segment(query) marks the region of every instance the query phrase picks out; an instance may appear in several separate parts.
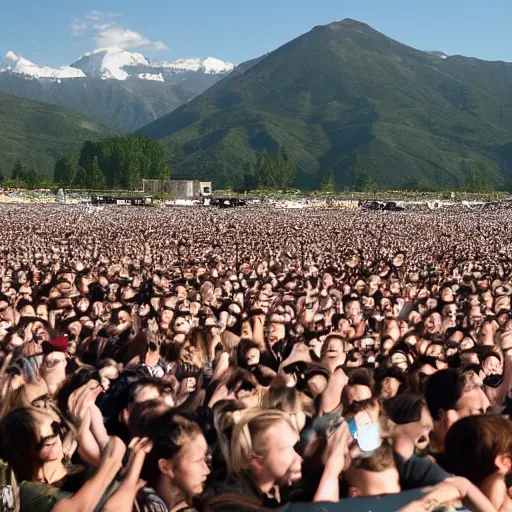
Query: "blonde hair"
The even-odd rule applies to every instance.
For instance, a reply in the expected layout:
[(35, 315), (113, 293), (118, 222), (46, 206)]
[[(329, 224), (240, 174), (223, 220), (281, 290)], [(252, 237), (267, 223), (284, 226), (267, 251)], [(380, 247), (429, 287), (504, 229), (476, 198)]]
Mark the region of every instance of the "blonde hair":
[(217, 403), (213, 409), (213, 420), (221, 453), (227, 465), (228, 471), (231, 472), (230, 465), (230, 446), (234, 425), (239, 422), (245, 408), (242, 403), (231, 400), (224, 400)]
[(268, 409), (276, 409), (291, 414), (295, 414), (303, 412), (307, 415), (312, 416), (315, 414), (315, 408), (314, 401), (309, 397), (295, 388), (281, 387), (271, 387), (264, 396), (262, 402), (262, 407)]
[(262, 439), (265, 433), (274, 425), (281, 421), (286, 422), (293, 429), (290, 419), (287, 413), (278, 410), (260, 409), (249, 409), (241, 413), (239, 422), (234, 425), (230, 446), (229, 468), (231, 473), (237, 473), (243, 471), (249, 471), (251, 468), (251, 461), (254, 455), (260, 455), (264, 453)]

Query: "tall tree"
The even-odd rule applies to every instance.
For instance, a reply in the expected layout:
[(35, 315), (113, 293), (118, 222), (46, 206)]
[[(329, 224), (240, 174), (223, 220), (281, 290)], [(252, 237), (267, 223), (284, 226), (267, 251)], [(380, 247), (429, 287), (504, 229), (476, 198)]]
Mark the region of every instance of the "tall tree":
[(35, 169), (31, 167), (27, 169), (26, 170), (24, 174), (24, 180), (28, 188), (33, 189), (38, 188), (38, 187), (40, 183), (40, 179)]
[(322, 192), (329, 192), (331, 193), (336, 191), (336, 184), (333, 169), (329, 169), (331, 170), (328, 170), (323, 179), (321, 183), (320, 188)]
[(273, 189), (286, 189), (290, 188), (294, 185), (296, 174), (296, 165), (284, 147), (280, 146), (276, 152), (270, 154), (265, 150), (259, 155), (255, 169), (255, 173), (258, 177), (261, 186)]
[(78, 167), (79, 155), (75, 154), (68, 154), (62, 156), (56, 161), (54, 169), (54, 183), (62, 186), (66, 186), (72, 184), (78, 171)]
[(90, 170), (86, 177), (86, 181), (87, 187), (96, 190), (103, 190), (107, 188), (107, 184), (106, 179), (98, 164), (98, 157), (95, 156), (93, 159)]
[(25, 179), (25, 175), (26, 169), (20, 159), (17, 159), (12, 170), (11, 177), (13, 180), (17, 180), (24, 181)]
[(363, 168), (361, 169), (356, 167), (355, 174), (355, 186), (356, 190), (363, 191), (375, 191), (378, 187), (376, 183), (371, 175), (367, 170)]
[(79, 166), (72, 183), (73, 185), (74, 186), (82, 188), (87, 186), (87, 172), (83, 167)]

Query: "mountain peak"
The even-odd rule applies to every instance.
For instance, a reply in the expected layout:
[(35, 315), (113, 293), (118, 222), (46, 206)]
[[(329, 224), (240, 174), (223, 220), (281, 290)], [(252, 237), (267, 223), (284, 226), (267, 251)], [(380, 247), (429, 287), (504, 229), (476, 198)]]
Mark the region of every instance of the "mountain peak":
[(329, 28), (327, 29), (338, 31), (338, 30), (349, 29), (371, 34), (380, 34), (380, 33), (367, 24), (350, 18), (346, 18), (341, 21), (336, 21), (329, 24), (319, 28)]
[(6, 71), (35, 78), (48, 78), (52, 79), (75, 78), (85, 77), (85, 74), (81, 71), (72, 67), (66, 66), (57, 69), (46, 66), (40, 66), (18, 55), (12, 51), (8, 51), (0, 62), (0, 72)]
[(72, 64), (72, 67), (82, 70), (88, 76), (97, 77), (105, 79), (112, 79), (124, 80), (130, 76), (123, 68), (131, 66), (150, 66), (149, 62), (142, 54), (134, 52), (130, 52), (118, 47), (110, 47), (108, 48), (102, 48), (89, 52)]

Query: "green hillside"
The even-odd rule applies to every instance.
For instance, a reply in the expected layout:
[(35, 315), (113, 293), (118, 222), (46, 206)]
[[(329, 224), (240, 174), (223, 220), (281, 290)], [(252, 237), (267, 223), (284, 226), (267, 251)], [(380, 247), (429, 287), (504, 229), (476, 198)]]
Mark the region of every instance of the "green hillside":
[(512, 64), (487, 62), (461, 57), (446, 58), (413, 49), (390, 39), (366, 25), (350, 19), (314, 29), (217, 83), (209, 90), (175, 111), (140, 130), (141, 134), (164, 140), (170, 156), (174, 177), (212, 178), (217, 185), (242, 185), (245, 163), (255, 162), (259, 151), (284, 145), (298, 164), (297, 185), (302, 188), (316, 188), (328, 169), (333, 169), (338, 187), (353, 184), (359, 172), (368, 172), (380, 186), (401, 187), (428, 181), (436, 185), (459, 186), (475, 172), (486, 173), (497, 186), (512, 177)]
[(5, 177), (9, 176), (16, 160), (20, 158), (26, 166), (34, 167), (40, 175), (48, 178), (52, 178), (55, 159), (62, 154), (72, 152), (79, 152), (85, 140), (98, 140), (113, 135), (113, 131), (89, 120), (72, 110), (52, 105), (29, 100), (24, 100), (0, 92), (0, 171)]

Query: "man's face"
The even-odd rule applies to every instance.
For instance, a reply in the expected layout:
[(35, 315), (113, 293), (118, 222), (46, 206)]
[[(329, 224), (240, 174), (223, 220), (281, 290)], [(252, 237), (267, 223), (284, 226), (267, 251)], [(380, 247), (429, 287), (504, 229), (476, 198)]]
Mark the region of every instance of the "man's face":
[(396, 494), (401, 492), (398, 470), (394, 467), (389, 468), (379, 472), (367, 471), (362, 469), (350, 470), (350, 479), (356, 483), (358, 487), (351, 487), (349, 492), (351, 497), (364, 496), (378, 496), (386, 494)]
[(37, 317), (42, 319), (46, 321), (48, 321), (48, 309), (46, 305), (44, 304), (39, 304), (36, 309), (36, 313)]
[(331, 274), (327, 273), (326, 272), (323, 276), (322, 281), (322, 288), (327, 289), (329, 289), (333, 284), (333, 279)]
[(354, 402), (361, 402), (369, 399), (372, 397), (372, 393), (371, 389), (367, 386), (357, 384), (359, 385), (348, 386), (347, 394), (348, 402), (348, 406)]
[(382, 380), (381, 386), (381, 391), (380, 396), (383, 398), (391, 398), (395, 396), (398, 392), (399, 388), (401, 384), (399, 380), (393, 377), (387, 377)]
[(272, 480), (281, 487), (287, 486), (294, 482), (299, 481), (302, 475), (301, 472), (302, 459), (295, 450), (295, 445), (299, 440), (299, 436), (287, 421), (279, 421), (265, 432), (263, 436), (261, 450), (258, 462), (262, 469), (265, 480)]
[(20, 316), (23, 317), (35, 317), (36, 315), (36, 313), (34, 307), (30, 305), (25, 305), (27, 306), (22, 307), (20, 311)]
[(426, 319), (425, 323), (425, 327), (428, 333), (433, 334), (437, 334), (441, 331), (442, 325), (442, 321), (441, 316), (437, 313), (433, 313)]
[(455, 320), (456, 318), (457, 309), (455, 305), (456, 304), (450, 304), (443, 307), (443, 316), (450, 319)]
[(260, 351), (256, 348), (250, 348), (247, 353), (246, 355), (246, 359), (247, 365), (252, 366), (259, 364), (260, 358)]
[(159, 389), (152, 385), (146, 385), (137, 390), (135, 398), (135, 403), (140, 403), (147, 402), (151, 400), (160, 398), (161, 394)]
[(41, 375), (46, 382), (51, 393), (54, 393), (59, 386), (66, 378), (66, 358), (64, 352), (52, 352), (45, 357), (41, 370)]
[(430, 434), (433, 429), (433, 420), (426, 406), (422, 408), (420, 419), (417, 421), (402, 425), (395, 426), (397, 435), (403, 436), (415, 443), (415, 447), (420, 450), (425, 450), (429, 444)]
[(346, 315), (348, 317), (353, 317), (359, 315), (361, 312), (361, 305), (359, 301), (352, 301), (348, 302), (345, 309)]
[(456, 410), (460, 418), (469, 416), (485, 414), (490, 406), (490, 401), (480, 387), (477, 387), (462, 394), (456, 405)]
[(175, 294), (177, 295), (178, 301), (182, 301), (186, 299), (187, 297), (187, 292), (184, 286), (177, 286)]
[(343, 340), (339, 338), (335, 337), (331, 337), (327, 342), (325, 357), (329, 359), (334, 359), (340, 357), (343, 352)]

